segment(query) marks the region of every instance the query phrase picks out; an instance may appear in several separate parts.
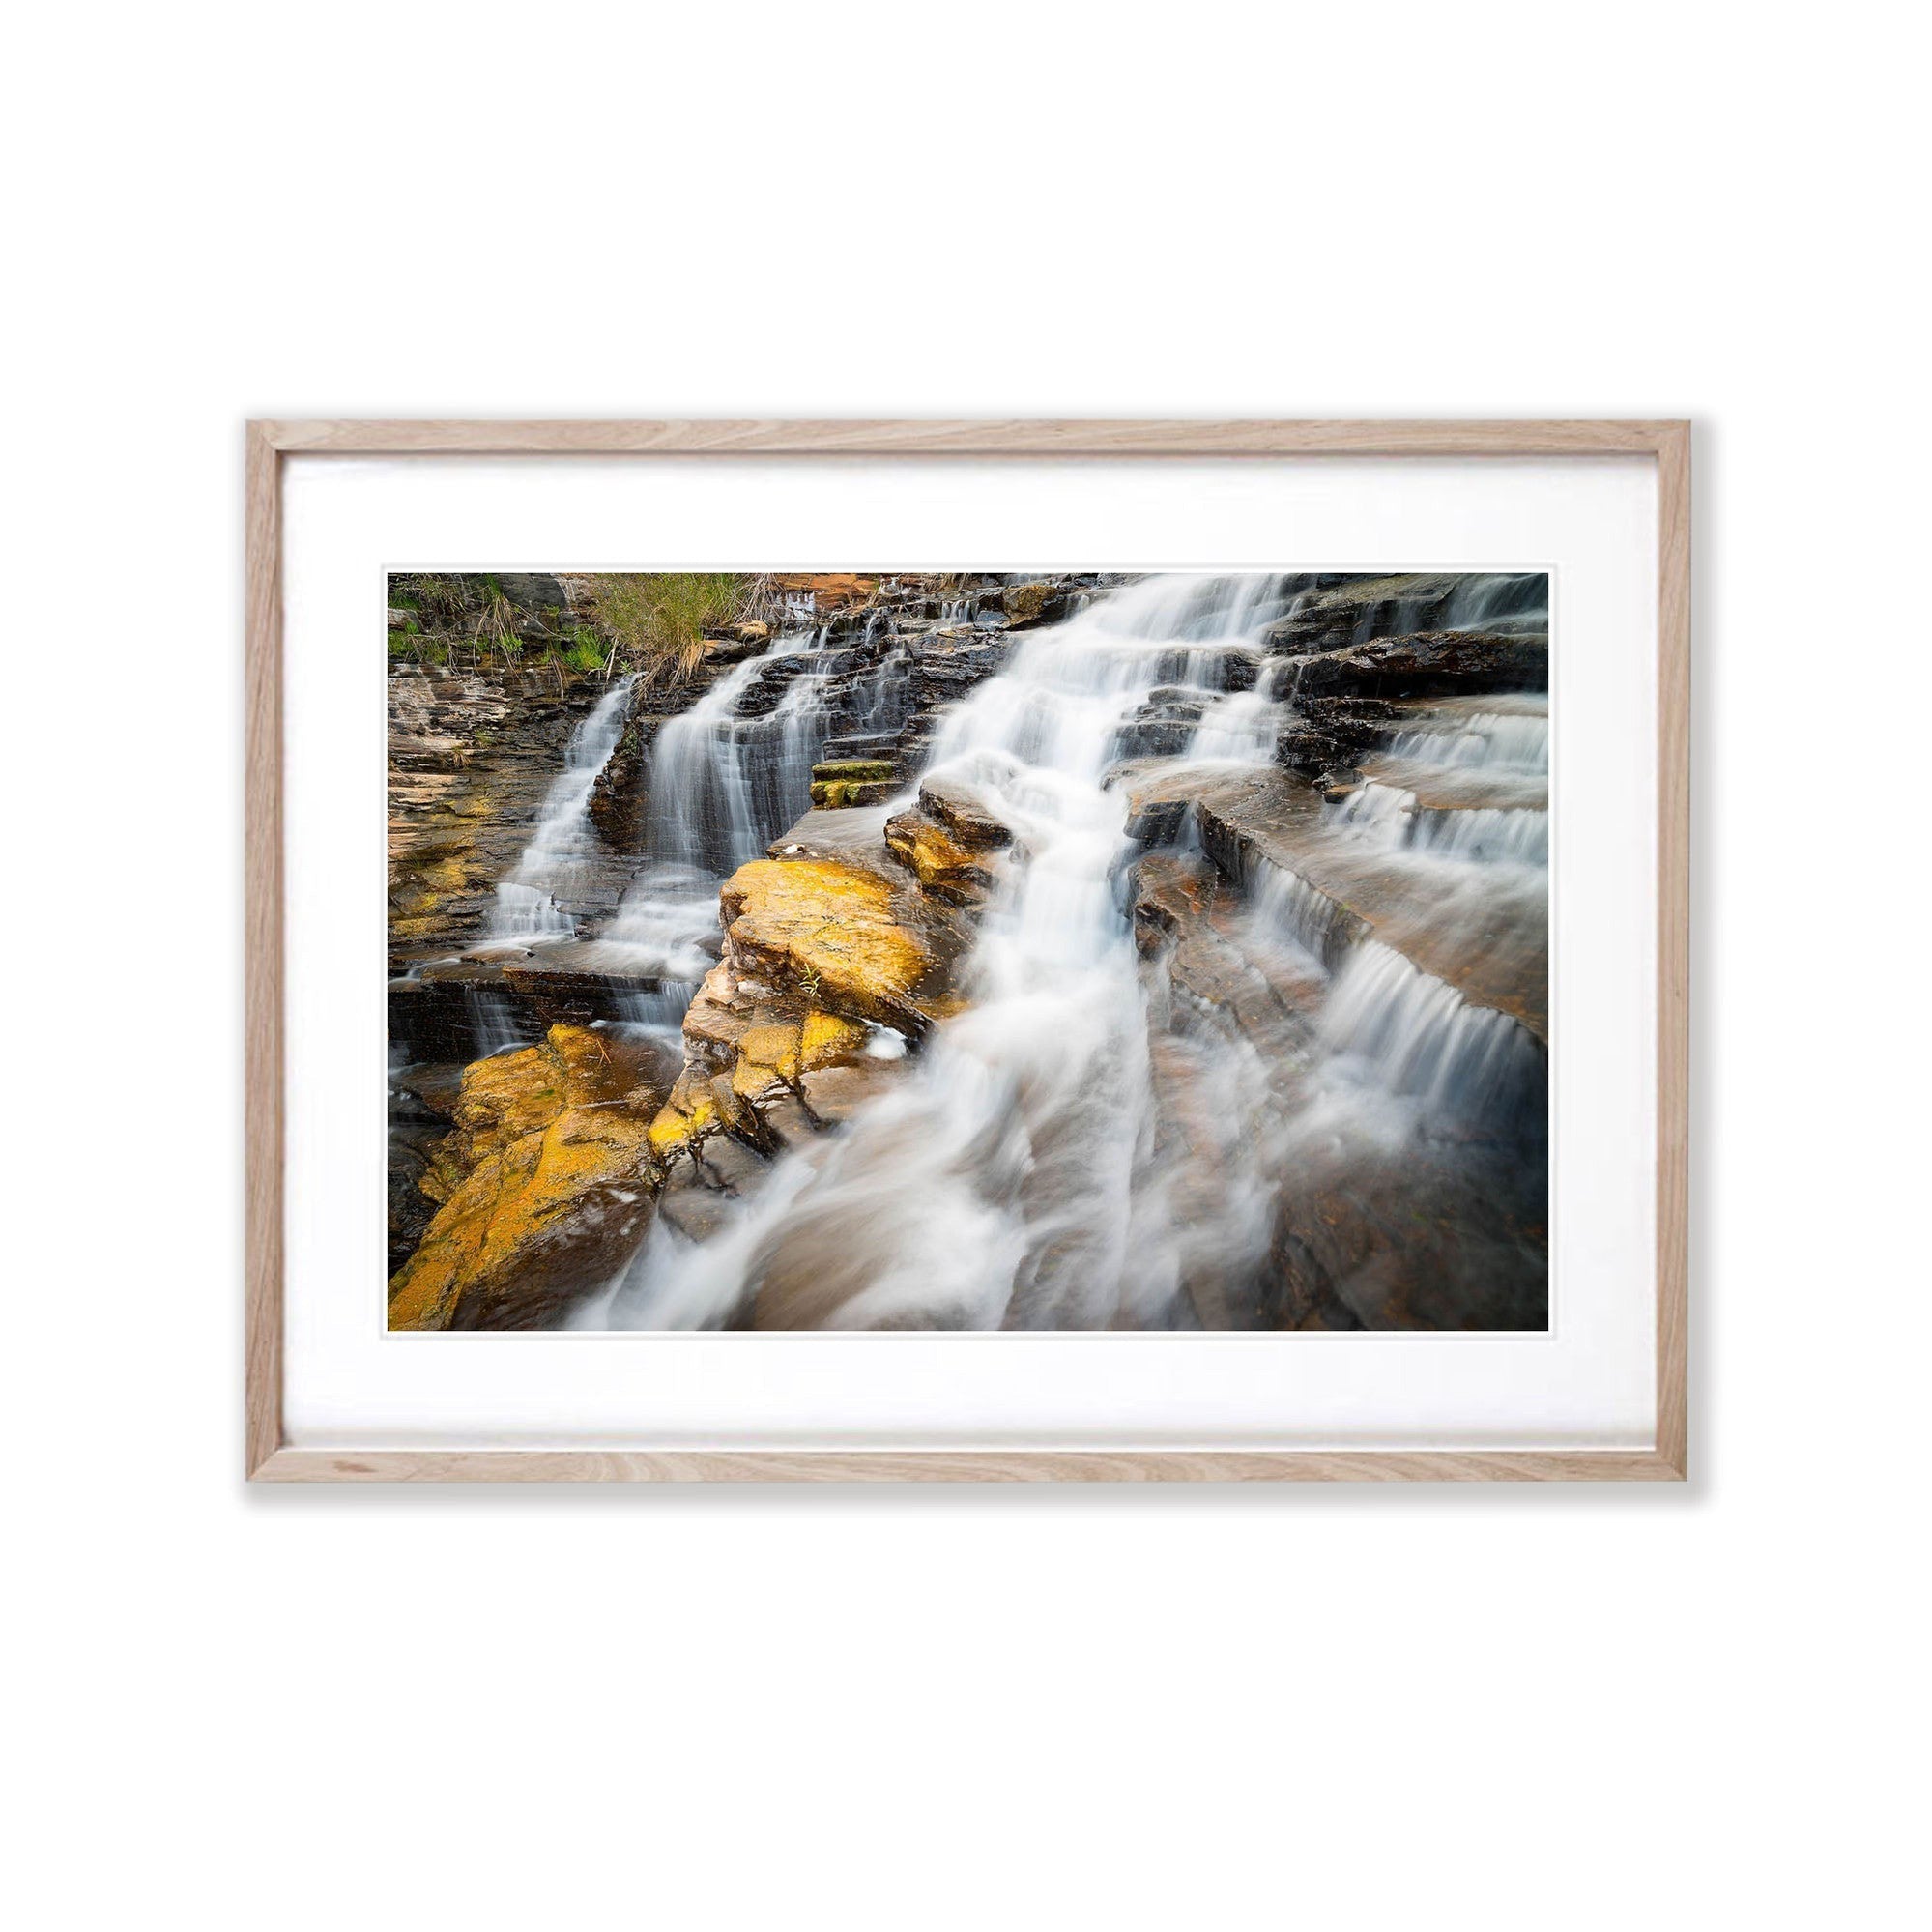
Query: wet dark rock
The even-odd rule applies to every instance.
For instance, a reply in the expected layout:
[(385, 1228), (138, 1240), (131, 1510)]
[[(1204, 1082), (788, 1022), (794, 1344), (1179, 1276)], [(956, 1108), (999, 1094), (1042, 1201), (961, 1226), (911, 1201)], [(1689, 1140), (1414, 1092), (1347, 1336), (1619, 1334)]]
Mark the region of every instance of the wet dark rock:
[(562, 583), (555, 574), (503, 572), (497, 573), (497, 581), (505, 597), (520, 611), (533, 614), (566, 612), (570, 607), (570, 598)]
[(419, 1061), (473, 1061), (493, 1043), (485, 1037), (491, 1027), (505, 1027), (521, 1040), (535, 1041), (554, 1024), (585, 1024), (624, 1019), (629, 995), (658, 989), (658, 983), (636, 976), (634, 960), (621, 949), (603, 949), (591, 940), (530, 948), (490, 948), (493, 958), (449, 960), (421, 966), (414, 975), (392, 979), (388, 986), (388, 1023), (389, 1042)]
[(1184, 834), (1189, 813), (1189, 802), (1181, 798), (1153, 799), (1131, 812), (1126, 828), (1129, 837), (1150, 846), (1168, 845), (1178, 842)]
[(901, 734), (893, 732), (845, 734), (827, 737), (822, 747), (822, 760), (829, 763), (855, 760), (889, 762), (894, 760), (901, 746)]
[(910, 670), (914, 708), (922, 710), (956, 702), (1003, 668), (1013, 647), (1002, 634), (985, 633), (969, 626), (952, 625), (906, 640), (905, 648)]
[(943, 825), (956, 841), (974, 850), (991, 850), (1008, 845), (1014, 836), (1011, 827), (999, 818), (981, 793), (962, 781), (936, 777), (921, 783), (918, 802), (925, 813)]
[(419, 1184), (431, 1168), (431, 1151), (449, 1131), (450, 1119), (423, 1105), (413, 1092), (392, 1090), (389, 1107), (387, 1188), (388, 1270), (392, 1275), (416, 1250), (437, 1210), (437, 1203), (422, 1192)]
[(1263, 1298), (1262, 1319), (1283, 1329), (1542, 1331), (1548, 1322), (1547, 1230), (1541, 1168), (1476, 1148), (1446, 1150), (1414, 1143), (1379, 1163), (1364, 1160), (1358, 1148), (1348, 1159), (1316, 1141), (1283, 1180), (1271, 1281)]
[(1277, 762), (1285, 768), (1318, 783), (1328, 772), (1348, 770), (1385, 738), (1389, 721), (1399, 716), (1394, 706), (1376, 699), (1310, 697), (1298, 699), (1293, 719), (1277, 739)]
[(1116, 733), (1111, 753), (1116, 760), (1183, 756), (1190, 748), (1206, 707), (1200, 691), (1185, 687), (1157, 687)]
[(1410, 573), (1396, 575), (1349, 575), (1322, 583), (1305, 594), (1294, 612), (1271, 625), (1263, 635), (1264, 648), (1272, 654), (1288, 655), (1338, 650), (1382, 639), (1462, 625), (1527, 635), (1547, 634), (1547, 578), (1541, 573), (1475, 579), (1466, 573)]
[(1547, 650), (1542, 638), (1448, 631), (1390, 637), (1315, 657), (1303, 668), (1295, 701), (1305, 711), (1309, 700), (1328, 696), (1365, 696), (1394, 699), (1512, 691), (1538, 691), (1547, 689)]
[(770, 649), (770, 627), (761, 623), (747, 623), (735, 626), (723, 636), (706, 640), (704, 650), (704, 663), (713, 666), (735, 666)]

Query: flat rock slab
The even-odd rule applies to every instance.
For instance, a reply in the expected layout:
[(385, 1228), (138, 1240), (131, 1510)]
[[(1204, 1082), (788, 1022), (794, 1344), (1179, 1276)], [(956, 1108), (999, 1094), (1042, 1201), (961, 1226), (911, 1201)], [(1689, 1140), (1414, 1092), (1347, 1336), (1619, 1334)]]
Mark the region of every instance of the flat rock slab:
[(892, 865), (884, 838), (884, 826), (899, 800), (870, 806), (832, 810), (810, 810), (765, 849), (771, 858), (832, 858), (876, 866), (882, 871)]
[(1546, 777), (1493, 770), (1419, 765), (1414, 762), (1379, 755), (1365, 760), (1361, 768), (1366, 777), (1411, 793), (1422, 810), (1436, 811), (1497, 809), (1548, 810), (1548, 789)]

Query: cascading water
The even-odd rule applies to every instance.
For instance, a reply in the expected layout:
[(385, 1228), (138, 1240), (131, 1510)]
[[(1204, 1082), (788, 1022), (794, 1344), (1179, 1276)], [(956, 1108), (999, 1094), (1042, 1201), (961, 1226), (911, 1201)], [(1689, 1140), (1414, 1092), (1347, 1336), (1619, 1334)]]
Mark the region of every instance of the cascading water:
[[(788, 1157), (728, 1232), (695, 1250), (660, 1225), (619, 1293), (588, 1319), (616, 1326), (708, 1325), (731, 1319), (762, 1278), (809, 1274), (817, 1318), (829, 1326), (1106, 1327), (1172, 1321), (1185, 1280), (1208, 1264), (1233, 1283), (1261, 1266), (1269, 1228), (1264, 1133), (1233, 1137), (1223, 1151), (1213, 1216), (1170, 1213), (1171, 1163), (1160, 1160), (1146, 989), (1117, 881), (1130, 852), (1124, 796), (1105, 784), (1123, 716), (1162, 685), (1219, 697), (1233, 656), (1252, 653), (1251, 633), (1281, 606), (1279, 590), (1248, 579), (1152, 580), (1022, 643), (1006, 668), (950, 713), (937, 738), (928, 769), (974, 788), (1028, 853), (986, 911), (966, 978), (971, 1006), (942, 1028), (908, 1081), (869, 1106), (829, 1144)], [(1253, 1068), (1232, 1054), (1193, 1074), (1228, 1103), (1253, 1086)], [(1240, 748), (1264, 755), (1255, 733)]]
[(1431, 620), (1435, 628), (1475, 630), (1495, 633), (1545, 633), (1548, 627), (1548, 577), (1541, 572), (1509, 574), (1485, 574), (1473, 576), (1456, 589)]
[(1546, 715), (1478, 712), (1455, 720), (1398, 734), (1390, 744), (1390, 756), (1434, 764), (1467, 765), (1526, 771), (1548, 770), (1548, 721)]
[[(1548, 763), (1548, 704), (1541, 694), (1446, 702), (1418, 724), (1391, 735), (1386, 755), (1369, 761), (1370, 777), (1322, 810), (1326, 836), (1371, 855), (1366, 869), (1340, 874), (1373, 886), (1393, 877), (1403, 884), (1426, 928), (1466, 951), (1490, 949), (1516, 910), (1542, 903), (1546, 891), (1540, 873), (1548, 862), (1548, 817), (1543, 805), (1516, 802), (1523, 793), (1541, 796)], [(1322, 1016), (1321, 1036), (1340, 1072), (1414, 1103), (1421, 1122), (1471, 1126), (1535, 1141), (1542, 1134), (1546, 1068), (1541, 1044), (1508, 1014), (1475, 1003), (1389, 946), (1370, 940), (1346, 952)]]
[(600, 847), (589, 814), (593, 787), (622, 734), (633, 678), (616, 681), (571, 736), (563, 771), (553, 782), (541, 807), (537, 825), (513, 873), (499, 884), (488, 935), (494, 940), (520, 940), (533, 945), (574, 937), (578, 922), (566, 906), (582, 882), (588, 860)]
[(1470, 1006), (1450, 986), (1423, 972), (1398, 953), (1370, 939), (1351, 949), (1322, 1012), (1322, 1036), (1333, 1055), (1367, 1075), (1372, 1085), (1417, 1102), (1422, 1117), (1430, 1121), (1511, 1124), (1539, 1133), (1546, 1070), (1543, 1053), (1525, 1030), (1502, 1012)]
[[(886, 662), (851, 680), (851, 700), (842, 699), (841, 679), (877, 631), (875, 616), (850, 648), (832, 649), (826, 625), (786, 633), (765, 651), (737, 665), (686, 711), (666, 721), (653, 746), (644, 841), (647, 862), (602, 935), (607, 945), (628, 949), (639, 987), (624, 1000), (624, 1017), (639, 1024), (674, 1028), (717, 953), (717, 886), (735, 868), (762, 855), (769, 842), (796, 820), (810, 802), (812, 766), (834, 724), (850, 715), (859, 729), (897, 724), (903, 714), (903, 668)], [(754, 702), (776, 681), (784, 685), (775, 705)]]

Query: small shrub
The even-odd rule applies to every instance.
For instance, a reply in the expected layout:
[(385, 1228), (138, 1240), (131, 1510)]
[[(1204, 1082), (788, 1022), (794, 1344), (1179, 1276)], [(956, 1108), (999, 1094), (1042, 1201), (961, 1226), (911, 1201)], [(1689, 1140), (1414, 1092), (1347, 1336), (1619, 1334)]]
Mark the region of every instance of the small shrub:
[(705, 636), (739, 619), (745, 608), (752, 581), (740, 573), (616, 573), (591, 576), (590, 583), (594, 615), (646, 684), (675, 684), (688, 678), (703, 658)]
[(580, 625), (573, 628), (567, 635), (567, 642), (559, 654), (562, 662), (572, 673), (586, 675), (601, 670), (608, 653), (600, 640), (591, 631)]

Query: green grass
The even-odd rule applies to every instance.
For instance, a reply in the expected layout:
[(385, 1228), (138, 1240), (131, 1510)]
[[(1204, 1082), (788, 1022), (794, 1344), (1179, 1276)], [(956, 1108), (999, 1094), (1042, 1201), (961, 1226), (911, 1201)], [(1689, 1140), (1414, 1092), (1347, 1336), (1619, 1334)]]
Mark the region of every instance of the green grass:
[(517, 635), (518, 614), (494, 575), (485, 574), (482, 581), (481, 604), (476, 620), (474, 635), (480, 649), (486, 654), (494, 650), (509, 662), (522, 658), (523, 647)]
[(429, 666), (463, 665), (479, 670), (494, 660), (506, 670), (521, 665), (569, 678), (596, 677), (608, 666), (636, 671), (647, 684), (673, 686), (685, 680), (703, 659), (705, 639), (751, 614), (764, 580), (740, 573), (618, 573), (591, 577), (587, 607), (572, 620), (560, 613), (547, 614), (556, 630), (517, 610), (493, 573), (396, 573), (388, 582), (390, 608), (408, 613), (400, 631), (389, 633), (389, 657)]
[(601, 626), (618, 644), (621, 659), (635, 666), (645, 683), (677, 684), (690, 676), (703, 657), (705, 637), (741, 617), (751, 590), (750, 580), (741, 573), (703, 573), (602, 574), (591, 578), (594, 614)]
[(582, 625), (574, 627), (567, 635), (567, 643), (555, 653), (566, 670), (574, 674), (584, 675), (600, 671), (608, 653), (600, 639)]

